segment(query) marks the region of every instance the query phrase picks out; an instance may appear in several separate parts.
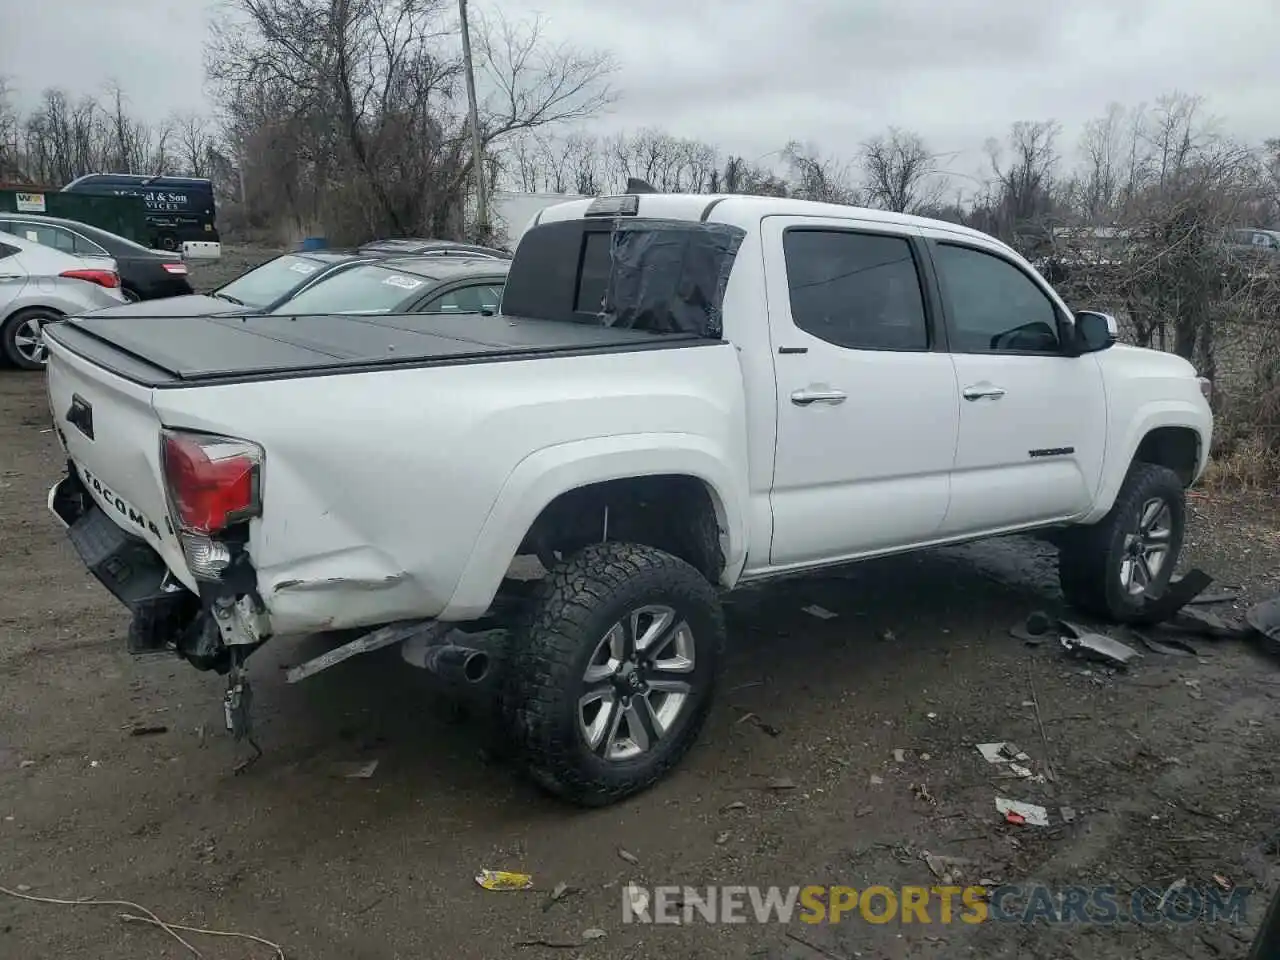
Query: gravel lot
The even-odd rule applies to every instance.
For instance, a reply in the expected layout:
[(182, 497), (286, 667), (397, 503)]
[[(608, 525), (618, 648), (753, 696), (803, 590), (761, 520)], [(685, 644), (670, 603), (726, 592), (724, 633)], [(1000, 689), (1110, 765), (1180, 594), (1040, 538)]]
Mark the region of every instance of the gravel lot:
[[(1200, 657), (1145, 656), (1125, 674), (1068, 660), (1054, 644), (1026, 645), (1007, 631), (1032, 610), (1057, 606), (1053, 552), (1038, 543), (1009, 540), (882, 561), (732, 597), (732, 651), (722, 699), (699, 745), (675, 774), (649, 793), (603, 811), (582, 812), (556, 804), (522, 782), (486, 746), (485, 733), (446, 707), (426, 675), (403, 666), (393, 650), (358, 659), (291, 688), (281, 669), (322, 648), (317, 639), (268, 645), (252, 661), (263, 760), (239, 777), (231, 769), (240, 755), (221, 727), (222, 679), (169, 659), (133, 660), (124, 653), (125, 614), (83, 569), (43, 504), (62, 463), (49, 427), (41, 376), (1, 371), (0, 381), (0, 886), (44, 897), (133, 900), (172, 922), (258, 935), (307, 960), (536, 957), (813, 960), (817, 958), (1242, 958), (1267, 897), (1254, 895), (1244, 925), (1122, 926), (884, 924), (624, 926), (622, 884), (933, 884), (923, 852), (963, 858), (959, 880), (1165, 888), (1179, 879), (1202, 891), (1225, 881), (1270, 890), (1276, 876), (1280, 663), (1241, 642), (1195, 639)], [(121, 908), (38, 904), (0, 896), (0, 957), (123, 960), (189, 956), (160, 930), (118, 920)], [(1280, 502), (1196, 496), (1191, 559), (1253, 600), (1280, 591)], [(998, 780), (973, 745), (1013, 739), (1054, 782)], [(1047, 806), (1050, 828), (1005, 824), (993, 805), (998, 794)], [(488, 893), (472, 880), (479, 868), (529, 870), (534, 893)], [(269, 958), (267, 946), (191, 935), (205, 958)], [(606, 934), (577, 948), (515, 947), (517, 940), (579, 941), (590, 927)], [(370, 779), (345, 778), (352, 765), (379, 761)], [(547, 892), (561, 882), (577, 891), (550, 905)], [(824, 620), (802, 611), (815, 603), (838, 616)], [(165, 728), (152, 736), (130, 736), (137, 724)], [(793, 789), (769, 789), (770, 778), (787, 778)], [(1059, 807), (1074, 807), (1075, 821), (1063, 824)]]

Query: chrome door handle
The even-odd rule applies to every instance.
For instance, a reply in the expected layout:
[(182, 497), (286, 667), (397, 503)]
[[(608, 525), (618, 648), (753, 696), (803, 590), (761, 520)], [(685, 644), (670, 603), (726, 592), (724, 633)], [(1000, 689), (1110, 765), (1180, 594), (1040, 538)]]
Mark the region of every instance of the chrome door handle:
[(791, 403), (802, 406), (807, 406), (815, 403), (838, 404), (844, 402), (848, 396), (843, 392), (835, 390), (816, 391), (812, 390), (798, 390), (791, 394)]
[(978, 384), (969, 386), (963, 389), (962, 394), (965, 399), (971, 401), (975, 401), (981, 399), (998, 399), (1004, 396), (1006, 392), (1004, 388), (989, 384)]
[(23, 278), (23, 275), (18, 275), (0, 274), (0, 280), (6, 280), (19, 279)]

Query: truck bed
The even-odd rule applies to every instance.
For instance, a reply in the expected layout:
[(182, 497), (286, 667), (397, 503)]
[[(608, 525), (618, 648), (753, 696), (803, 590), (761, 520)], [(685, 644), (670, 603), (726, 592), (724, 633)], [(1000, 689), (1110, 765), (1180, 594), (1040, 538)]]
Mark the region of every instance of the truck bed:
[(75, 318), (45, 327), (45, 336), (100, 366), (137, 383), (158, 388), (364, 371), (389, 367), (444, 365), (696, 345), (716, 342), (688, 334), (675, 334), (505, 316), (416, 314), (412, 315), (357, 315), (216, 317), (124, 316)]

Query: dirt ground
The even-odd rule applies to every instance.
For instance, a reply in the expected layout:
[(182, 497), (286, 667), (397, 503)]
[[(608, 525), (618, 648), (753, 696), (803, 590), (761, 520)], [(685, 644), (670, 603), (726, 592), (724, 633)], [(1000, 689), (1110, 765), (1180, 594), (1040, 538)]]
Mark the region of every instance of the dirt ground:
[[(1243, 957), (1277, 875), (1280, 663), (1244, 642), (1195, 639), (1200, 656), (1146, 655), (1125, 673), (1068, 660), (1056, 644), (1026, 645), (1008, 631), (1033, 609), (1057, 609), (1053, 551), (1033, 541), (1008, 540), (887, 560), (732, 596), (732, 652), (721, 699), (700, 743), (676, 772), (652, 791), (612, 808), (584, 813), (543, 797), (492, 755), (479, 731), (447, 709), (426, 675), (403, 665), (393, 650), (357, 659), (293, 687), (281, 669), (322, 648), (315, 640), (268, 645), (251, 660), (263, 760), (239, 777), (231, 771), (240, 754), (222, 729), (222, 679), (167, 658), (134, 661), (124, 652), (126, 615), (83, 568), (45, 508), (45, 492), (62, 467), (48, 421), (41, 376), (0, 371), (0, 886), (44, 897), (132, 900), (172, 922), (262, 936), (305, 960), (536, 957), (811, 960), (815, 958), (1094, 958), (1136, 960)], [(952, 868), (960, 882), (1033, 883), (1166, 889), (1178, 879), (1203, 892), (1221, 881), (1255, 889), (1243, 924), (1122, 926), (909, 923), (767, 924), (651, 926), (622, 923), (622, 885), (649, 884), (907, 885), (936, 883), (922, 852), (968, 860)], [(123, 960), (188, 956), (160, 930), (119, 920), (122, 907), (52, 906), (0, 896), (0, 957)], [(1280, 590), (1280, 506), (1275, 499), (1195, 497), (1191, 560), (1243, 593), (1223, 614)], [(1013, 739), (1053, 782), (1002, 781), (973, 745)], [(472, 879), (481, 867), (532, 872), (535, 892), (486, 892)], [(997, 794), (1047, 806), (1048, 828), (1005, 823), (993, 805)], [(191, 935), (206, 958), (269, 958), (273, 951), (257, 944)], [(516, 947), (518, 940), (578, 941), (591, 928), (606, 934), (577, 948)], [(343, 773), (376, 759), (373, 777), (350, 779)], [(552, 905), (547, 894), (560, 882), (577, 889)], [(813, 603), (837, 615), (826, 620), (802, 611)], [(137, 724), (164, 727), (152, 736), (131, 736)], [(770, 789), (770, 778), (787, 778), (794, 789)]]

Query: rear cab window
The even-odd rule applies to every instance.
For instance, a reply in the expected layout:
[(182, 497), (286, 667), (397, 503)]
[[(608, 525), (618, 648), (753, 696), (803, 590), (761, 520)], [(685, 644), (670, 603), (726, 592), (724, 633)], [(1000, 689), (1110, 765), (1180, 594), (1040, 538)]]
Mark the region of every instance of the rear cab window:
[(728, 277), (745, 231), (725, 224), (685, 220), (601, 216), (536, 225), (524, 234), (504, 286), (502, 312), (515, 317), (605, 326), (719, 339), (722, 335), (721, 306)]

